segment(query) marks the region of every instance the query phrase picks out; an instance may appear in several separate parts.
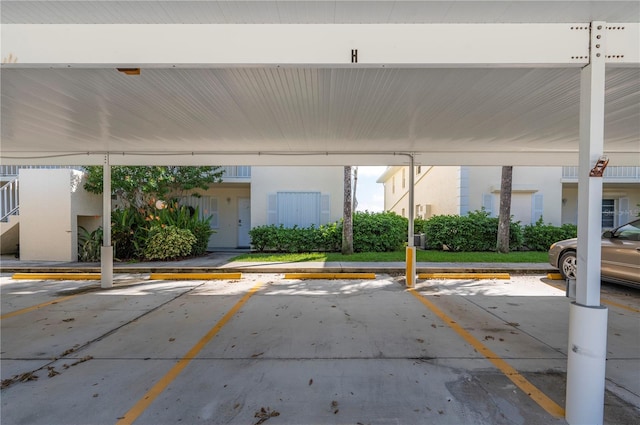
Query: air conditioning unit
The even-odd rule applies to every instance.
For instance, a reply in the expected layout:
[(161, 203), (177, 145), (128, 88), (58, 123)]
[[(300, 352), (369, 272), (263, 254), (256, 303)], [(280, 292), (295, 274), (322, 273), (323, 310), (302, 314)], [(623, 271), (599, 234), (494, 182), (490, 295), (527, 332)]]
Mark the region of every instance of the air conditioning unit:
[(414, 237), (414, 246), (417, 248), (421, 249), (425, 249), (426, 237), (427, 236), (423, 233), (419, 233), (421, 234), (415, 234)]

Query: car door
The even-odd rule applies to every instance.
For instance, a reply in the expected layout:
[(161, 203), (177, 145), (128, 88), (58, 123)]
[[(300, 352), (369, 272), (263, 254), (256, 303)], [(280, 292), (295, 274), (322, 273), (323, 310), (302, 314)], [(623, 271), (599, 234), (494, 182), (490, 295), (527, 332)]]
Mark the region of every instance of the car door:
[(615, 231), (611, 237), (602, 239), (602, 273), (603, 277), (609, 277), (622, 280), (640, 283), (640, 219), (621, 227)]

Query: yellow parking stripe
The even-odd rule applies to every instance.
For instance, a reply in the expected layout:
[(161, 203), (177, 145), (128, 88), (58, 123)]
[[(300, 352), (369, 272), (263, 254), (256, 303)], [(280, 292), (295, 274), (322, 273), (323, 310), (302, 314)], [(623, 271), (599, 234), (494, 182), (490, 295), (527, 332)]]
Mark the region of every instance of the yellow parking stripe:
[(177, 363), (118, 421), (116, 425), (125, 425), (132, 424), (170, 384), (182, 371), (217, 334), (238, 311), (259, 289), (264, 284), (258, 283), (247, 292), (218, 322), (206, 335), (191, 348), (181, 360)]
[(563, 280), (562, 275), (559, 273), (548, 273), (547, 276), (548, 279), (553, 280)]
[(151, 273), (149, 279), (152, 280), (208, 280), (231, 279), (241, 279), (243, 274), (239, 273)]
[(376, 277), (375, 273), (286, 273), (284, 277), (286, 279), (375, 279)]
[(420, 273), (417, 278), (424, 279), (510, 279), (510, 275), (507, 273)]
[(12, 277), (12, 279), (22, 279), (45, 280), (101, 280), (101, 273), (15, 273)]
[(81, 294), (76, 294), (58, 298), (53, 300), (36, 305), (18, 310), (8, 313), (1, 315), (0, 319), (4, 319), (8, 318), (33, 311), (49, 305), (56, 304), (62, 302), (80, 295)]
[(466, 331), (462, 327), (430, 301), (420, 294), (413, 288), (407, 290), (429, 309), (468, 343), (472, 346), (488, 360), (496, 366), (502, 373), (546, 411), (554, 417), (563, 418), (565, 415), (565, 410), (543, 393), (536, 387), (532, 384), (515, 369)]
[(640, 309), (639, 309), (629, 306), (605, 299), (601, 299), (601, 303), (621, 308), (632, 312), (639, 313), (640, 313)]

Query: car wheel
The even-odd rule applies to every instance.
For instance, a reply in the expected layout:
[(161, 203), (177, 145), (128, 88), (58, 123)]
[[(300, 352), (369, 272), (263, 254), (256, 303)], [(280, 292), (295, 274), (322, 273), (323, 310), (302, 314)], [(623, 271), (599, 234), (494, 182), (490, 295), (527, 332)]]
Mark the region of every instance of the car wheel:
[(572, 251), (568, 251), (563, 254), (560, 258), (559, 265), (559, 269), (560, 273), (564, 279), (577, 279), (577, 267), (576, 252)]

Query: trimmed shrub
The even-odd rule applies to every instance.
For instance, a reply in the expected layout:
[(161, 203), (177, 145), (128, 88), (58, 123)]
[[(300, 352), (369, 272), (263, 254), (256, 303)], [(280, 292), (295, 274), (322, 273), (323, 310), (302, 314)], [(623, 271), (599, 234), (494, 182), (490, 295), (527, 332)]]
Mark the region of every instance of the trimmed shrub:
[(552, 244), (558, 241), (566, 239), (575, 238), (577, 235), (577, 226), (570, 224), (565, 224), (559, 227), (548, 224), (544, 224), (542, 216), (534, 225), (525, 225), (523, 230), (525, 245), (528, 249), (536, 251), (547, 251)]
[[(425, 221), (423, 229), (426, 234), (426, 248), (430, 249), (458, 251), (496, 251), (498, 221), (498, 217), (490, 217), (486, 210), (479, 211), (469, 212), (466, 216), (448, 215), (435, 216)], [(523, 246), (523, 234), (519, 222), (510, 222), (510, 250), (517, 250)]]
[(144, 252), (144, 258), (151, 260), (166, 260), (179, 258), (189, 256), (192, 251), (192, 247), (196, 241), (196, 237), (188, 229), (181, 229), (175, 226), (163, 226), (155, 225), (149, 232), (149, 237)]
[[(342, 242), (342, 223), (332, 223), (318, 227), (312, 226), (304, 228), (295, 226), (291, 228), (286, 228), (282, 225), (256, 226), (249, 231), (252, 246), (259, 251), (272, 251), (298, 253), (303, 252), (325, 251), (336, 252), (340, 251)], [(356, 212), (353, 217), (354, 251), (359, 252), (376, 252), (391, 251), (401, 248), (406, 241), (407, 225), (408, 220), (393, 213), (380, 213)]]
[[(354, 252), (379, 252), (394, 251), (402, 248), (407, 241), (408, 220), (392, 212), (373, 213), (369, 212), (356, 212), (353, 216), (353, 238)], [(340, 224), (340, 236), (343, 228)]]

